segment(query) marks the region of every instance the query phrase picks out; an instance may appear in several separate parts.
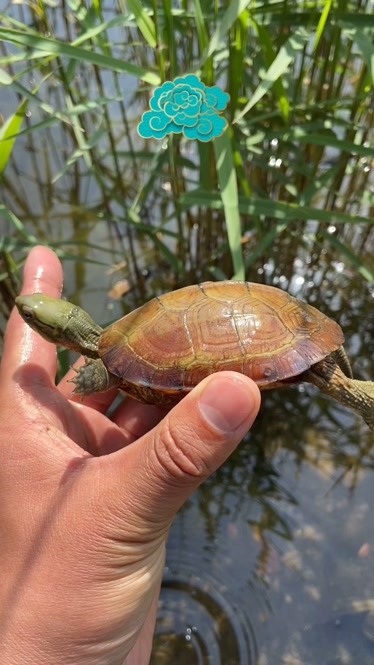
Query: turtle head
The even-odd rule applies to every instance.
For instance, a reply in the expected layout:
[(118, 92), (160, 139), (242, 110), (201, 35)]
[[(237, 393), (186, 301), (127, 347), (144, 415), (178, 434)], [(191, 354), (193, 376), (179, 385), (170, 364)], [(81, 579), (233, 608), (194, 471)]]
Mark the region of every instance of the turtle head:
[(98, 341), (102, 330), (83, 309), (67, 301), (55, 298), (39, 293), (19, 297), (15, 298), (15, 303), (21, 316), (26, 323), (48, 341), (90, 357), (98, 358)]

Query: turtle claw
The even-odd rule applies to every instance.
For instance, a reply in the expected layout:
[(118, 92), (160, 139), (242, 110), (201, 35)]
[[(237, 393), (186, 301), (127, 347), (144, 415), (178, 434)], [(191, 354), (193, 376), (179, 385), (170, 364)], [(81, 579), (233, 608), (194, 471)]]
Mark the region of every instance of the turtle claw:
[(76, 374), (70, 381), (76, 385), (73, 392), (74, 395), (87, 396), (97, 392), (105, 392), (111, 385), (109, 375), (103, 363), (100, 359), (85, 358), (85, 364), (78, 367), (74, 367), (72, 368)]
[(73, 395), (77, 395), (82, 396), (86, 393), (82, 393), (81, 384), (81, 382), (79, 378), (80, 373), (78, 368), (71, 366), (70, 370), (72, 370), (77, 374), (66, 382), (71, 383), (75, 386), (73, 391)]

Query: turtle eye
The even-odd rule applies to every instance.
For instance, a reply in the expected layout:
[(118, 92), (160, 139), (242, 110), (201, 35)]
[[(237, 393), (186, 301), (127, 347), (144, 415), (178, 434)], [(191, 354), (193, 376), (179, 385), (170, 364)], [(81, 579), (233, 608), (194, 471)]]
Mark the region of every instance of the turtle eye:
[(34, 318), (34, 314), (33, 310), (24, 308), (22, 312), (22, 315), (25, 321), (33, 321), (35, 317)]

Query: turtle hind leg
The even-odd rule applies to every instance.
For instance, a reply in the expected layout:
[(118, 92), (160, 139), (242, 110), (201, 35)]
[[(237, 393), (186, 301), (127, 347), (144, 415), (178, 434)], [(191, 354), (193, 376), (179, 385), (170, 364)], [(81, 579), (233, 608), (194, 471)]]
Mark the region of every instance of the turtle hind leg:
[(335, 361), (332, 355), (314, 365), (302, 375), (304, 380), (308, 381), (316, 386), (324, 393), (332, 397), (342, 404), (356, 411), (364, 420), (370, 429), (374, 431), (374, 382), (358, 380), (347, 377)]
[(75, 369), (76, 376), (70, 381), (75, 384), (74, 395), (87, 396), (99, 392), (104, 392), (121, 384), (121, 380), (108, 372), (103, 362), (99, 359), (94, 359), (89, 358), (85, 360), (85, 364)]

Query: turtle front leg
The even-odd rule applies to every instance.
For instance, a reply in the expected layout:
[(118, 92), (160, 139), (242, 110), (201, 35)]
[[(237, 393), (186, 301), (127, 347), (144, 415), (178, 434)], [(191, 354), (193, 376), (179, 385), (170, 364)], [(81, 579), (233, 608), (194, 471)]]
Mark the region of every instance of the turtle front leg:
[(315, 385), (324, 393), (332, 397), (344, 405), (356, 411), (364, 420), (370, 429), (374, 431), (374, 382), (358, 380), (347, 377), (336, 363), (332, 356), (330, 356), (317, 363), (303, 374), (303, 379)]
[(85, 364), (75, 369), (76, 375), (71, 381), (75, 384), (74, 394), (76, 395), (87, 396), (99, 392), (104, 392), (121, 384), (121, 380), (108, 372), (103, 362), (99, 359), (92, 359), (90, 358), (85, 360)]

